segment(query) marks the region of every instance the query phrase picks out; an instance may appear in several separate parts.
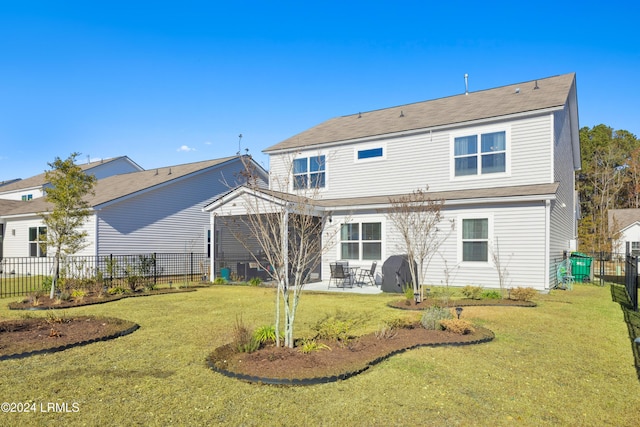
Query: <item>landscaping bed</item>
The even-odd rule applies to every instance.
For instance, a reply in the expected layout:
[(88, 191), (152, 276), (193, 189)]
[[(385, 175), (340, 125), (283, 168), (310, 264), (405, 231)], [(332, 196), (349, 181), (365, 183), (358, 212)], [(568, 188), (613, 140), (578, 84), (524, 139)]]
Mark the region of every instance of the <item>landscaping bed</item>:
[(184, 292), (192, 292), (196, 290), (192, 288), (181, 288), (165, 289), (144, 290), (133, 292), (127, 292), (115, 294), (111, 294), (105, 293), (101, 294), (89, 293), (80, 297), (71, 297), (67, 299), (62, 299), (58, 298), (50, 299), (48, 295), (31, 295), (20, 301), (9, 303), (8, 305), (10, 310), (39, 310), (62, 309), (96, 304), (100, 304), (120, 300), (126, 298), (170, 294)]
[(417, 303), (413, 300), (404, 299), (390, 302), (387, 305), (393, 308), (409, 310), (423, 310), (433, 306), (438, 306), (447, 305), (452, 308), (455, 307), (478, 306), (506, 306), (529, 307), (537, 307), (536, 303), (532, 301), (528, 301), (509, 299), (472, 299), (468, 298), (458, 299), (452, 299), (445, 303), (436, 298), (426, 298), (419, 303)]
[(354, 338), (347, 343), (340, 343), (333, 340), (319, 340), (317, 345), (328, 347), (304, 354), (299, 346), (292, 348), (278, 348), (271, 344), (251, 353), (238, 352), (230, 343), (216, 349), (208, 356), (208, 363), (213, 370), (228, 376), (251, 382), (296, 385), (306, 385), (330, 382), (348, 378), (364, 371), (388, 357), (403, 351), (423, 346), (466, 345), (488, 342), (494, 338), (493, 332), (485, 328), (475, 327), (473, 332), (463, 335), (441, 330), (428, 330), (417, 326), (410, 328), (397, 328), (392, 336), (381, 337), (374, 333)]
[(39, 354), (59, 351), (78, 346), (115, 338), (131, 333), (140, 327), (132, 322), (116, 318), (83, 316), (68, 318), (64, 316), (49, 315), (44, 317), (8, 320), (0, 322), (0, 360), (21, 358)]

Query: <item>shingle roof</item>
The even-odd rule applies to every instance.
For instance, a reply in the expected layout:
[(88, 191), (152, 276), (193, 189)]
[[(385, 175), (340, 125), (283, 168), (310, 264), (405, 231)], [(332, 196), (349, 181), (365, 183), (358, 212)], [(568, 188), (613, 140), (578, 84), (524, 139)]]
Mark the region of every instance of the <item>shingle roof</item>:
[[(24, 179), (16, 180), (1, 187), (0, 191), (6, 192), (23, 189), (34, 188), (39, 188), (46, 184), (45, 173), (43, 173)], [(114, 157), (116, 158), (105, 159), (87, 163), (79, 164), (77, 165), (84, 171), (90, 169), (99, 165), (108, 163), (124, 157), (126, 156)]]
[[(238, 155), (224, 158), (192, 163), (155, 169), (110, 176), (97, 181), (95, 189), (95, 195), (88, 200), (91, 206), (95, 207), (108, 202), (148, 189), (155, 187), (186, 176), (221, 164), (238, 158)], [(19, 202), (12, 208), (3, 211), (0, 204), (0, 215), (13, 215), (43, 212), (51, 209), (51, 205), (45, 202), (44, 198), (38, 198), (27, 202)]]
[(611, 231), (618, 231), (614, 229), (617, 224), (618, 229), (623, 229), (636, 222), (640, 222), (640, 209), (635, 209), (632, 208), (628, 209), (609, 209), (608, 214), (608, 225)]
[(262, 151), (267, 153), (369, 137), (457, 124), (476, 120), (487, 119), (508, 115), (562, 107), (566, 103), (572, 86), (575, 80), (575, 72), (552, 77), (480, 91), (443, 98), (333, 118), (268, 148)]
[[(425, 193), (433, 200), (443, 200), (446, 202), (472, 200), (517, 197), (531, 197), (543, 199), (548, 199), (554, 196), (560, 183), (550, 183), (548, 184), (540, 184), (489, 188), (432, 192)], [(298, 195), (260, 188), (252, 191), (260, 192), (278, 199), (289, 202), (310, 204), (326, 210), (343, 210), (347, 209), (389, 205), (391, 199), (396, 199), (407, 194), (331, 199), (313, 199)], [(211, 205), (217, 203), (229, 194), (235, 191), (243, 191), (241, 186), (215, 200)]]

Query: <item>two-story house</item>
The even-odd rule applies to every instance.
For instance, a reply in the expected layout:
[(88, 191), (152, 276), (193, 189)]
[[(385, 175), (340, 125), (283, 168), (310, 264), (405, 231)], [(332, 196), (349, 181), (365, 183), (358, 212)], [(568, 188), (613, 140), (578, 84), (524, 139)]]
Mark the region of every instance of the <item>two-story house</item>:
[[(85, 256), (132, 255), (158, 252), (162, 253), (207, 252), (210, 236), (208, 215), (203, 213), (202, 207), (244, 180), (242, 176), (246, 161), (253, 165), (258, 177), (266, 182), (268, 173), (249, 156), (236, 156), (222, 158), (145, 170), (125, 156), (112, 159), (79, 165), (87, 173), (96, 176), (95, 194), (87, 197), (92, 213), (83, 226), (87, 233), (86, 246), (74, 255)], [(13, 271), (5, 264), (13, 262), (7, 258), (40, 258), (48, 255), (42, 237), (47, 232), (41, 216), (54, 208), (43, 198), (44, 190), (49, 184), (42, 174), (0, 187), (0, 260), (4, 257), (5, 271)]]
[[(525, 286), (545, 290), (554, 285), (556, 265), (566, 251), (574, 247), (577, 233), (574, 172), (580, 168), (578, 111), (575, 73), (552, 77), (444, 98), (333, 118), (264, 150), (270, 157), (270, 189), (292, 195), (315, 187), (317, 209), (331, 212), (331, 224), (341, 226), (345, 232), (338, 232), (334, 247), (323, 255), (319, 276), (323, 281), (330, 278), (329, 264), (337, 260), (348, 260), (351, 264), (367, 269), (374, 260), (380, 266), (392, 255), (403, 254), (398, 231), (388, 217), (390, 198), (426, 188), (433, 199), (444, 199), (442, 232), (449, 233), (422, 275), (424, 284), (476, 285), (498, 288), (498, 272), (493, 254), (497, 252), (506, 273), (506, 287)], [(235, 214), (241, 213), (232, 193), (206, 207), (215, 216), (231, 214), (227, 203), (235, 203)], [(455, 231), (445, 231), (451, 221)]]

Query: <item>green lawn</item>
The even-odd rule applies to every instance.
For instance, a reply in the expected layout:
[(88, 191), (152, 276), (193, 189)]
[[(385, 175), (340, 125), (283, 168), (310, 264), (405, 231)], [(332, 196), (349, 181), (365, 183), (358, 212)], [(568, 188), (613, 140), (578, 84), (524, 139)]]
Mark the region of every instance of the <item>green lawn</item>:
[[(0, 414), (0, 425), (216, 425), (444, 425), (588, 425), (637, 426), (640, 406), (640, 386), (630, 334), (621, 305), (613, 301), (611, 288), (577, 284), (572, 292), (556, 291), (539, 298), (537, 308), (493, 307), (465, 307), (462, 317), (494, 330), (497, 338), (491, 343), (465, 347), (423, 348), (402, 353), (347, 381), (307, 387), (280, 387), (246, 384), (214, 373), (205, 365), (205, 357), (212, 348), (230, 341), (229, 332), (240, 313), (246, 325), (255, 326), (272, 323), (273, 290), (253, 287), (218, 286), (180, 294), (128, 299), (106, 304), (65, 310), (66, 316), (91, 314), (123, 318), (139, 323), (142, 328), (128, 336), (52, 354), (14, 361), (0, 361), (0, 394), (2, 402), (35, 402), (38, 413)], [(387, 307), (385, 303), (402, 295), (303, 294), (298, 314), (296, 336), (304, 336), (322, 315), (342, 310), (363, 321), (358, 333), (377, 330), (383, 319), (416, 315)], [(70, 412), (40, 412), (49, 402), (68, 403)], [(7, 310), (6, 304), (14, 299), (0, 300), (0, 318), (19, 317), (24, 313)]]

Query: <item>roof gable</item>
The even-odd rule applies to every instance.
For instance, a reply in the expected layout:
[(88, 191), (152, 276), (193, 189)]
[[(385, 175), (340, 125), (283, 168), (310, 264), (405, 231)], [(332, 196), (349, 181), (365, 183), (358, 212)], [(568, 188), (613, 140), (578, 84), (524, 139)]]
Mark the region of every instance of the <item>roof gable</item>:
[(522, 113), (561, 108), (565, 105), (575, 81), (575, 72), (562, 75), (465, 94), (345, 116), (333, 118), (268, 148), (263, 151), (267, 153), (317, 145), (396, 133), (457, 124), (478, 120), (488, 119)]
[[(232, 161), (242, 161), (238, 155), (224, 158), (147, 170), (111, 176), (97, 181), (95, 189), (95, 195), (89, 198), (90, 205), (95, 208), (153, 188), (158, 188), (189, 176), (215, 168)], [(25, 202), (19, 202), (7, 206), (6, 210), (0, 210), (0, 215), (11, 215), (34, 214), (40, 212), (46, 212), (51, 206), (43, 197)], [(255, 161), (251, 160), (258, 168), (262, 177), (266, 179), (267, 174)]]

